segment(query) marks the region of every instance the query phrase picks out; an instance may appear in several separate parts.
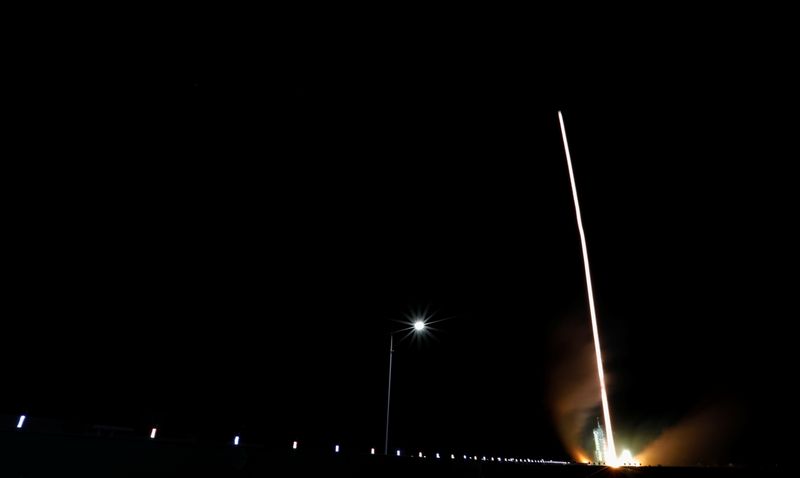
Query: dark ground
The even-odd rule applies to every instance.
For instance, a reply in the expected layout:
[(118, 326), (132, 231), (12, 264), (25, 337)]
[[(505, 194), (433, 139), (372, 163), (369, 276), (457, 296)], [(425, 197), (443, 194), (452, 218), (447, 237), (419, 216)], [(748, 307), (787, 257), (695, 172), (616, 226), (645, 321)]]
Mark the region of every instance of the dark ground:
[(150, 440), (139, 437), (105, 437), (36, 433), (4, 430), (0, 435), (0, 476), (10, 477), (61, 476), (193, 476), (210, 473), (220, 476), (403, 476), (425, 477), (429, 476), (488, 477), (546, 476), (567, 477), (609, 476), (628, 477), (722, 477), (727, 478), (780, 476), (782, 470), (774, 468), (706, 467), (687, 468), (673, 467), (643, 467), (631, 469), (613, 469), (584, 465), (526, 464), (489, 463), (396, 457), (371, 456), (367, 454), (310, 452), (292, 452), (289, 447), (243, 446), (236, 448), (229, 445), (180, 441)]

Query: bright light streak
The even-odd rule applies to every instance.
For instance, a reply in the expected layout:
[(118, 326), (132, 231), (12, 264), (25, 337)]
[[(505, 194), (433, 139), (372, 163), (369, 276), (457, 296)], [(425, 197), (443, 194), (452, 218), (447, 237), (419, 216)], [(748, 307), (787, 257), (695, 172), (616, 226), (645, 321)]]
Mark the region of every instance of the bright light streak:
[(340, 447), (337, 443), (337, 445), (335, 445), (335, 452), (338, 453), (339, 453), (340, 449)]
[(157, 431), (157, 428), (155, 427), (153, 427), (151, 431), (150, 436), (151, 439), (155, 439)]
[(425, 324), (422, 320), (418, 320), (414, 322), (414, 328), (417, 332), (421, 331), (425, 328)]
[(25, 415), (21, 415), (19, 418), (16, 428), (19, 429), (21, 429), (22, 428), (25, 421), (26, 417)]
[(373, 455), (375, 454), (375, 448), (371, 448), (370, 450), (370, 454)]
[(401, 451), (402, 450), (398, 449), (396, 451), (396, 456), (399, 456), (397, 457), (401, 456)]
[(292, 449), (296, 450), (298, 446), (298, 442), (297, 441), (293, 441), (292, 445)]
[(595, 348), (598, 373), (601, 390), (601, 396), (607, 439), (607, 458), (611, 459), (610, 465), (616, 465), (617, 457), (613, 435), (608, 401), (606, 389), (597, 322), (593, 294), (586, 241), (583, 227), (573, 170), (562, 114), (559, 110), (558, 114), (569, 172), (577, 221), (581, 243), (586, 280), (592, 327)]
[(419, 458), (422, 458), (423, 456), (422, 452), (419, 452), (418, 455)]
[(236, 435), (233, 442), (234, 446), (238, 446), (239, 445), (240, 437), (237, 435)]
[(438, 460), (440, 458), (440, 454), (437, 452), (435, 455), (435, 456)]
[(449, 455), (451, 456), (451, 460), (455, 459), (455, 458), (454, 454)]

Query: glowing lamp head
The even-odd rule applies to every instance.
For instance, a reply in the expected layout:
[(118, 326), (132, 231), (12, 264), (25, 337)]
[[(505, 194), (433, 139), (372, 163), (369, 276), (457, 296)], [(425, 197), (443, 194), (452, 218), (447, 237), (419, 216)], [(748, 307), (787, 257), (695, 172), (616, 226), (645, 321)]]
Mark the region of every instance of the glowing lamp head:
[(420, 320), (416, 320), (413, 325), (415, 331), (418, 332), (424, 330), (425, 326), (425, 325), (424, 321)]

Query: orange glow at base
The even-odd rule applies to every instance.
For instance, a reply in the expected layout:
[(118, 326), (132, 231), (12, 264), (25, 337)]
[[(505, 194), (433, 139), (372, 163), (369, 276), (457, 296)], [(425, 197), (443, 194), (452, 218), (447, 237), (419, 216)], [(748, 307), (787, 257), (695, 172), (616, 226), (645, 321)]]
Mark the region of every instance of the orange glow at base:
[(573, 450), (571, 454), (576, 462), (581, 463), (586, 463), (590, 462), (590, 461), (584, 453), (578, 450)]

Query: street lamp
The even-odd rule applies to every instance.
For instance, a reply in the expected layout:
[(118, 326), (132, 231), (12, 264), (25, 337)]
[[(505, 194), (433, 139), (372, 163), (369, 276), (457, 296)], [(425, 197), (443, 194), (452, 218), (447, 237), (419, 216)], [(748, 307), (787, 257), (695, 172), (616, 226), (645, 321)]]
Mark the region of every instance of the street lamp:
[[(386, 414), (385, 438), (384, 455), (388, 455), (389, 428), (390, 406), (392, 371), (392, 361), (394, 349), (394, 345), (393, 341), (394, 333), (390, 333), (389, 361), (388, 382)], [(417, 319), (413, 323), (412, 333), (422, 333), (426, 327), (425, 321), (421, 319)]]

